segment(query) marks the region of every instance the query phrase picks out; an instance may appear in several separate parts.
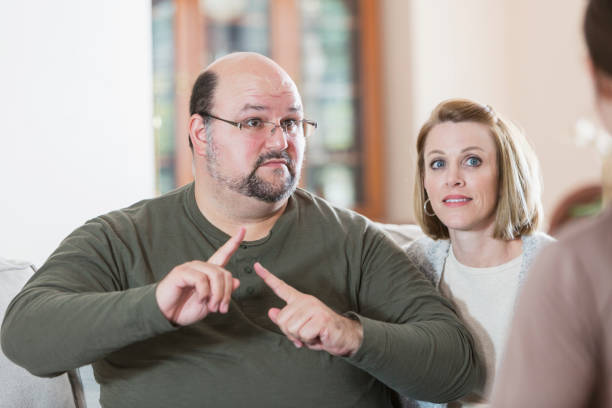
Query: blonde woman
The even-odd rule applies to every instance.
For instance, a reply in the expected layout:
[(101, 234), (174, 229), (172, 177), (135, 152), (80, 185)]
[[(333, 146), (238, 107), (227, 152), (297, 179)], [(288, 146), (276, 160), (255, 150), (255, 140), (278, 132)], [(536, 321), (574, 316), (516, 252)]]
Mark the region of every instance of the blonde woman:
[(516, 298), (530, 264), (541, 247), (553, 239), (537, 230), (542, 215), (538, 164), (534, 153), (521, 132), (506, 121), (490, 107), (468, 100), (454, 99), (445, 101), (437, 106), (419, 132), (417, 143), (418, 164), (415, 187), (415, 213), (417, 221), (427, 236), (415, 241), (407, 247), (407, 252), (446, 297), (453, 302), (459, 314), (473, 334), (487, 373), (487, 380), (484, 387), (452, 406), (486, 406), (499, 357), (504, 345)]

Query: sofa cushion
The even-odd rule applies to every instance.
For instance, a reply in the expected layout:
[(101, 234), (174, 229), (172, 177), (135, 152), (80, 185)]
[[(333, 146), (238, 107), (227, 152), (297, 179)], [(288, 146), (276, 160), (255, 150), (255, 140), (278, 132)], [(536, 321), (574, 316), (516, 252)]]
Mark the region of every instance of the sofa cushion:
[(391, 224), (377, 223), (378, 226), (384, 231), (401, 247), (403, 247), (413, 241), (419, 238), (424, 235), (424, 234), (418, 225), (414, 224)]
[[(71, 377), (65, 374), (52, 378), (42, 378), (34, 376), (25, 369), (14, 364), (0, 351), (0, 381), (1, 387), (0, 408), (13, 408), (74, 407), (78, 408), (84, 406), (82, 392), (77, 372), (71, 372)], [(13, 298), (21, 289), (34, 272), (34, 267), (26, 262), (10, 261), (0, 257), (0, 318), (3, 319), (8, 305)]]

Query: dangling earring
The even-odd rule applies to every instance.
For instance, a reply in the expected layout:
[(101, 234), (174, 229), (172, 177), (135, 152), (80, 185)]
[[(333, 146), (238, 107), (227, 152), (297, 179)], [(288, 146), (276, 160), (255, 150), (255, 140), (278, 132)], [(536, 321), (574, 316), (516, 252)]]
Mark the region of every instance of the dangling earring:
[[(436, 215), (434, 211), (434, 213), (429, 213), (427, 209), (427, 204), (430, 203), (430, 199), (428, 198), (425, 202), (423, 207), (426, 215), (431, 217)], [(433, 211), (433, 206), (432, 209)]]

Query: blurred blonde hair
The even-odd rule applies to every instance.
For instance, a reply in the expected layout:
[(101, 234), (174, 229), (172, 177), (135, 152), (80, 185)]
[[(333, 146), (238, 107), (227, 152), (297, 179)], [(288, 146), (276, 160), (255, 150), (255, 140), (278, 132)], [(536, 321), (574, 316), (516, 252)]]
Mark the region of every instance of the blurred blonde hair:
[(537, 158), (533, 150), (520, 130), (499, 116), (490, 106), (481, 104), (465, 99), (451, 99), (442, 102), (434, 109), (429, 118), (420, 129), (417, 140), (417, 168), (415, 186), (414, 210), (416, 219), (423, 231), (433, 239), (444, 239), (449, 238), (448, 228), (435, 216), (428, 216), (423, 209), (428, 198), (424, 186), (424, 148), (427, 137), (433, 127), (444, 122), (473, 122), (485, 125), (489, 130), (496, 144), (499, 175), (499, 191), (495, 214), (494, 239), (511, 240), (537, 230), (542, 216), (541, 191), (541, 183)]

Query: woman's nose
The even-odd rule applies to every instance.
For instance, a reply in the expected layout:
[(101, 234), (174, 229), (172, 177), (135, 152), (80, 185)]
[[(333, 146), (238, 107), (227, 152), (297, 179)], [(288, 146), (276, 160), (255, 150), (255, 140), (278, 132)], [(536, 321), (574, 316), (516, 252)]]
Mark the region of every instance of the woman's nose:
[(462, 173), (460, 169), (454, 167), (450, 167), (447, 172), (446, 176), (446, 182), (447, 186), (452, 187), (459, 187), (464, 185), (465, 183)]

